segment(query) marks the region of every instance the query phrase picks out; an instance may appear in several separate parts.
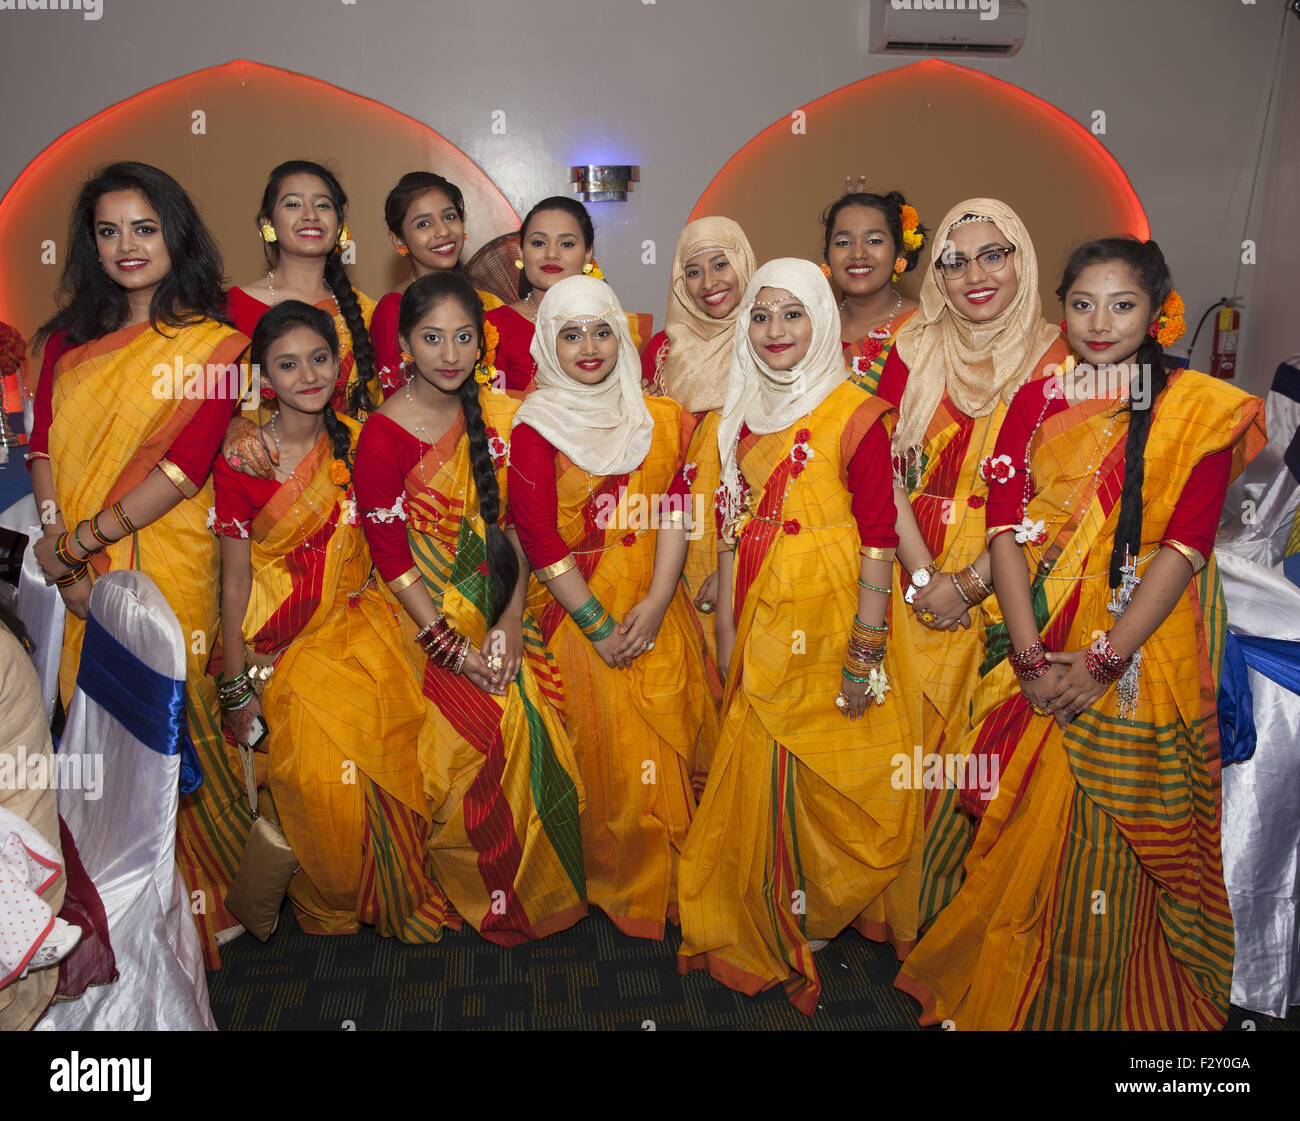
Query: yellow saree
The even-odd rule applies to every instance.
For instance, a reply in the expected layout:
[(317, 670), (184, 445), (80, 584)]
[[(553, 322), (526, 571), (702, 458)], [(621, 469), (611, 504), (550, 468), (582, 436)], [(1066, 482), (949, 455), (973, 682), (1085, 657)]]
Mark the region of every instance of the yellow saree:
[[(370, 557), (351, 495), (329, 479), (334, 454), (327, 434), (254, 518), (251, 529), (253, 584), (243, 628), (253, 664), (275, 664), (260, 698), (268, 729), (269, 784), (283, 830), (301, 865), (288, 890), (302, 928), (313, 933), (348, 933), (364, 922), (407, 943), (435, 941), (446, 925), (458, 926), (444, 896), (423, 868), (428, 817), (415, 745), (426, 707), (406, 668), (397, 615), (372, 582)], [(340, 417), (351, 430), (354, 444), (360, 425)]]
[[(587, 914), (580, 821), (584, 799), (572, 742), (561, 719), (563, 690), (558, 669), (531, 612), (524, 612), (524, 661), (518, 678), (503, 697), (484, 693), (466, 678), (434, 665), (414, 641), (415, 626), (403, 612), (409, 660), (428, 702), (419, 735), (419, 758), (433, 821), (428, 850), (437, 879), (462, 915), (486, 938), (501, 945), (512, 945), (566, 928)], [(487, 577), (485, 526), (479, 510), (464, 421), (461, 417), (407, 474), (405, 496), (407, 534), (415, 563), (439, 611), (480, 650), (487, 635), (491, 593)], [(483, 387), (479, 399), (505, 509), (507, 441), (517, 401)]]
[[(835, 706), (852, 620), (857, 609), (860, 537), (845, 479), (849, 462), (873, 424), (891, 425), (891, 406), (846, 380), (801, 422), (782, 432), (741, 439), (738, 462), (752, 495), (753, 518), (742, 522), (735, 559), (736, 634), (718, 750), (682, 859), (680, 901), (683, 935), (678, 969), (705, 968), (726, 985), (750, 994), (783, 983), (793, 1004), (808, 1015), (815, 1010), (821, 985), (808, 941), (833, 938), (849, 925), (905, 953), (917, 935), (916, 880), (919, 873), (920, 789), (895, 787), (896, 755), (911, 752), (919, 721), (918, 682), (908, 629), (895, 623), (904, 608), (896, 586), (887, 619), (894, 621), (884, 665), (891, 687), (880, 705), (869, 703), (863, 718), (850, 724)], [(801, 471), (793, 471), (792, 449), (801, 427), (812, 450)], [(879, 485), (891, 486), (885, 471)]]
[[(172, 393), (157, 393), (155, 371), (234, 364), (249, 342), (243, 335), (213, 320), (160, 333), (146, 323), (122, 329), (64, 353), (55, 366), (49, 448), (56, 501), (69, 528), (121, 499), (159, 465), (187, 491), (194, 489), (181, 471), (163, 457), (204, 402)], [(155, 581), (179, 621), (187, 646), (186, 715), (205, 781), (197, 790), (181, 797), (176, 856), (188, 888), (208, 967), (220, 967), (215, 932), (238, 924), (222, 903), (238, 866), (251, 821), (242, 788), (238, 755), (224, 743), (214, 685), (205, 672), (209, 651), (217, 631), (219, 550), (206, 522), (213, 499), (211, 479), (159, 519), (98, 553), (91, 564), (94, 576), (121, 567), (143, 571)], [(66, 705), (74, 689), (85, 622), (67, 613), (59, 686)]]
[[(717, 716), (705, 679), (704, 659), (685, 593), (679, 584), (651, 651), (637, 657), (628, 670), (610, 669), (544, 586), (534, 580), (528, 601), (557, 660), (564, 683), (564, 708), (587, 798), (582, 837), (588, 896), (628, 935), (662, 939), (665, 919), (676, 920), (676, 864), (697, 802), (692, 782), (701, 783), (717, 737)], [(621, 619), (648, 593), (658, 534), (650, 523), (653, 496), (666, 495), (682, 461), (688, 416), (669, 398), (645, 399), (654, 423), (653, 441), (643, 464), (625, 476), (590, 476), (561, 453), (556, 456), (559, 531), (593, 593), (615, 619)]]
[[(973, 724), (960, 750), (995, 760), (1001, 773), (998, 793), (984, 812), (964, 866), (965, 882), (905, 963), (896, 984), (922, 1002), (924, 1023), (950, 1019), (959, 1028), (1218, 1029), (1226, 1022), (1234, 932), (1222, 875), (1218, 808), (1220, 767), (1216, 699), (1225, 621), (1223, 596), (1212, 557), (1144, 645), (1136, 709), (1130, 719), (1118, 716), (1115, 688), (1065, 728), (1032, 712), (1006, 660), (1010, 639), (994, 601), (989, 601), (982, 662), (971, 708)], [(1048, 528), (1043, 545), (1025, 544), (1035, 614), (1047, 649), (1078, 650), (1111, 625), (1109, 571), (1128, 418), (1112, 419), (1114, 401), (1092, 399), (1045, 420), (1032, 438), (1029, 460), (1035, 493), (1025, 515)], [(1147, 444), (1139, 576), (1157, 550), (1191, 469), (1205, 456), (1231, 447), (1234, 477), (1263, 445), (1262, 402), (1199, 373), (1175, 373), (1156, 405)], [(1099, 485), (1081, 485), (1096, 467)]]

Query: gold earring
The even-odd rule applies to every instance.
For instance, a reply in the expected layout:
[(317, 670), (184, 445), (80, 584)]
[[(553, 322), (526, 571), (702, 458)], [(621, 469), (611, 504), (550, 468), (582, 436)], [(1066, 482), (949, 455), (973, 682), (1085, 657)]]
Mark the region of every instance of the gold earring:
[(341, 249), (345, 248), (350, 239), (350, 236), (346, 222), (340, 228), (337, 241), (338, 247)]
[(260, 233), (265, 243), (270, 244), (277, 242), (277, 236), (274, 228), (272, 224), (268, 222), (263, 222), (260, 226)]
[(588, 261), (583, 264), (582, 270), (583, 274), (590, 275), (594, 269), (594, 264), (590, 261)]
[(514, 262), (514, 265), (517, 270), (523, 270), (524, 266), (522, 259), (516, 258)]

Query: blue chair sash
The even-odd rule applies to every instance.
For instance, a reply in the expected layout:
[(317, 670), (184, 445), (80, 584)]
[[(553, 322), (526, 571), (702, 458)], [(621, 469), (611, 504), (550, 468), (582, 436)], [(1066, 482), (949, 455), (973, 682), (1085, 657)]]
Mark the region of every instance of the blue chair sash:
[(180, 793), (189, 794), (203, 783), (203, 773), (191, 738), (185, 711), (185, 683), (155, 671), (130, 652), (92, 615), (88, 616), (77, 683), (85, 695), (99, 705), (134, 737), (150, 749), (162, 755), (180, 754)]
[(1256, 747), (1256, 731), (1247, 669), (1253, 669), (1292, 692), (1300, 694), (1300, 642), (1249, 636), (1239, 636), (1229, 631), (1218, 699), (1221, 757), (1223, 764), (1241, 762), (1252, 757)]

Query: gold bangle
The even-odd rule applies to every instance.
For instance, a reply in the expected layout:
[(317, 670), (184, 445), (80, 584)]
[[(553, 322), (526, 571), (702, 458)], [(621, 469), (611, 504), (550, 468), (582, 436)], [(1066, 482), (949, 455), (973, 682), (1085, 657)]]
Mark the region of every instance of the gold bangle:
[(539, 581), (545, 582), (564, 574), (576, 566), (576, 560), (571, 552), (559, 561), (535, 570), (534, 574)]
[(1017, 525), (1000, 525), (998, 526), (988, 527), (985, 534), (986, 546), (990, 544), (998, 536), (1003, 533), (1012, 531), (1016, 529)]
[(165, 458), (160, 460), (157, 466), (186, 498), (193, 498), (199, 491), (186, 475), (182, 469)]
[(418, 567), (413, 566), (405, 572), (387, 583), (391, 592), (397, 594), (416, 583), (422, 578)]
[(678, 524), (685, 525), (685, 511), (681, 510), (671, 510), (668, 514), (660, 516), (660, 524)]
[(894, 561), (896, 552), (895, 548), (869, 547), (865, 546), (860, 549), (860, 556), (866, 559), (890, 562)]

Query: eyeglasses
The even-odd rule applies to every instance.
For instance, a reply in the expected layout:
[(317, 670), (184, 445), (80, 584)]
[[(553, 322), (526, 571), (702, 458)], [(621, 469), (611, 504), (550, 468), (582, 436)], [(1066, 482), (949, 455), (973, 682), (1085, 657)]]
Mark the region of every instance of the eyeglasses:
[(941, 271), (945, 278), (956, 279), (965, 275), (971, 260), (977, 263), (984, 274), (994, 274), (1002, 270), (1009, 256), (1015, 252), (1015, 247), (995, 247), (980, 253), (970, 259), (955, 254), (943, 257), (936, 263), (936, 267)]

